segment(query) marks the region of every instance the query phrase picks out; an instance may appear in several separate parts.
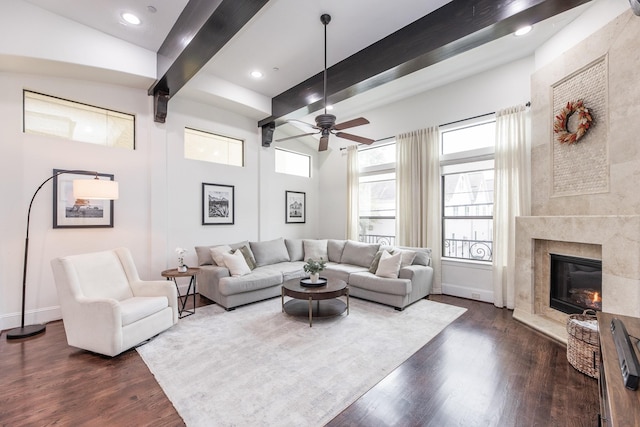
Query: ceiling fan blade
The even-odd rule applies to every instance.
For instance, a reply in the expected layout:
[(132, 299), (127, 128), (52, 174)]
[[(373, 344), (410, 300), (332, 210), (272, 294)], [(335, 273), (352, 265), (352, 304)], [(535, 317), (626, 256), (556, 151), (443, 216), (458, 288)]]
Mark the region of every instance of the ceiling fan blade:
[(368, 138), (355, 135), (343, 132), (338, 132), (334, 134), (338, 137), (351, 140), (362, 144), (368, 144), (366, 145), (372, 144), (375, 140)]
[(312, 128), (318, 129), (319, 128), (315, 125), (301, 120), (295, 119), (287, 119), (285, 122), (287, 123), (294, 122), (302, 124)]
[(341, 130), (349, 128), (363, 125), (371, 123), (365, 118), (361, 117), (359, 118), (353, 119), (342, 123), (336, 124), (334, 127), (335, 130)]
[(308, 133), (292, 136), (283, 138), (275, 140), (274, 142), (279, 142), (288, 140), (293, 139), (299, 138), (312, 135), (319, 133), (320, 132), (310, 132), (312, 133)]
[(326, 151), (328, 148), (328, 142), (329, 136), (327, 135), (320, 137), (319, 147), (318, 151)]

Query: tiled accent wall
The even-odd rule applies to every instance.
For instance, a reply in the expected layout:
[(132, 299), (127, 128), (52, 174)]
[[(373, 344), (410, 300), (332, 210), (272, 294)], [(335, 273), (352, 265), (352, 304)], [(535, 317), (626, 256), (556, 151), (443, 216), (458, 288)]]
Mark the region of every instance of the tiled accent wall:
[[(607, 64), (609, 59), (605, 56), (552, 86), (553, 114), (550, 120), (554, 120), (555, 116), (570, 102), (582, 100), (594, 119), (587, 133), (574, 144), (560, 143), (555, 139), (555, 134), (551, 137), (552, 153), (552, 196), (563, 196), (607, 192), (609, 188), (608, 134), (607, 130), (608, 118)], [(577, 114), (570, 116), (568, 128), (570, 132), (576, 129)]]

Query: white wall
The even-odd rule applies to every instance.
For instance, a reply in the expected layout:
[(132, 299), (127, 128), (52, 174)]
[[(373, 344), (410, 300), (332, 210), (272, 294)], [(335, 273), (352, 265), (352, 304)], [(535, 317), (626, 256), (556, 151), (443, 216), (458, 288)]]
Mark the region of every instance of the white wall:
[[(152, 275), (149, 249), (151, 177), (148, 172), (154, 141), (154, 129), (150, 125), (150, 103), (145, 91), (66, 79), (53, 79), (35, 76), (0, 73), (0, 89), (3, 94), (0, 106), (0, 177), (3, 183), (0, 192), (3, 208), (0, 212), (0, 222), (2, 229), (0, 268), (2, 279), (0, 283), (0, 327), (15, 326), (20, 308), (23, 252), (27, 209), (31, 198), (39, 184), (52, 175), (52, 169), (82, 169), (114, 174), (120, 185), (120, 199), (114, 203), (114, 228), (92, 229), (52, 229), (52, 182), (47, 183), (38, 194), (31, 213), (27, 305), (29, 312), (35, 312), (33, 321), (43, 321), (59, 317), (57, 297), (48, 260), (60, 255), (78, 253), (120, 246), (130, 246), (142, 276), (147, 278)], [(137, 115), (136, 150), (114, 149), (83, 143), (22, 133), (22, 94), (23, 88)]]
[[(31, 216), (26, 324), (61, 318), (49, 260), (59, 256), (102, 250), (122, 246), (130, 248), (142, 279), (160, 279), (160, 271), (176, 266), (175, 247), (189, 248), (185, 261), (190, 265), (196, 265), (194, 246), (250, 240), (264, 240), (279, 237), (305, 237), (318, 235), (318, 171), (315, 165), (312, 178), (291, 177), (274, 173), (273, 150), (261, 147), (259, 129), (255, 120), (217, 108), (177, 97), (171, 98), (166, 124), (153, 123), (151, 97), (143, 90), (71, 79), (64, 79), (4, 72), (0, 74), (0, 141), (0, 178), (4, 184), (0, 188), (0, 197), (4, 202), (0, 214), (0, 330), (18, 326), (20, 319), (22, 267), (27, 208), (35, 189), (57, 169), (82, 169), (114, 174), (120, 186), (120, 198), (114, 202), (114, 228), (94, 229), (52, 229), (52, 185), (48, 182), (37, 195)], [(22, 133), (22, 92), (24, 88), (43, 93), (136, 115), (136, 150), (117, 149), (54, 138)], [(236, 167), (183, 159), (183, 131), (185, 126), (243, 139), (245, 143), (245, 167)], [(235, 220), (233, 225), (202, 225), (202, 182), (230, 185), (235, 187)], [(284, 190), (307, 192), (307, 220), (305, 224), (285, 224)], [(316, 163), (314, 149), (300, 147), (302, 151), (307, 150)]]
[[(307, 145), (292, 140), (272, 144), (270, 148), (260, 148), (261, 159), (260, 164), (260, 178), (258, 184), (260, 191), (260, 202), (258, 214), (260, 229), (260, 240), (271, 240), (279, 237), (300, 238), (311, 238), (318, 237), (318, 207), (321, 202), (319, 195), (319, 182), (318, 155), (317, 150), (311, 148)], [(275, 146), (288, 150), (311, 156), (311, 178), (278, 173), (275, 172)], [(285, 223), (285, 191), (305, 192), (306, 202), (306, 214), (305, 223)]]
[(630, 9), (629, 0), (598, 0), (593, 2), (589, 8), (575, 20), (562, 29), (536, 50), (535, 55), (535, 67), (536, 71), (548, 64), (617, 17)]

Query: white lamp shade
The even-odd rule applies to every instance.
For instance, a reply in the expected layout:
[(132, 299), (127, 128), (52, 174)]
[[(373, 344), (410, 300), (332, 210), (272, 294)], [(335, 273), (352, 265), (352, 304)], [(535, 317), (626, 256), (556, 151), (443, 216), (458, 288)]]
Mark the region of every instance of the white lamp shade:
[(73, 190), (74, 198), (78, 199), (99, 200), (113, 200), (118, 199), (119, 194), (117, 182), (110, 180), (105, 180), (94, 178), (96, 179), (83, 179), (73, 180)]

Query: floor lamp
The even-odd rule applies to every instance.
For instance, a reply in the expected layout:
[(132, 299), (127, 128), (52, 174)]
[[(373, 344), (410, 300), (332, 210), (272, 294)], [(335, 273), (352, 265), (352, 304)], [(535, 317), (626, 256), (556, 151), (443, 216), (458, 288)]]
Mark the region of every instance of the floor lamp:
[(17, 328), (12, 329), (7, 332), (7, 339), (16, 339), (30, 337), (44, 332), (47, 327), (43, 324), (29, 325), (25, 326), (26, 274), (27, 276), (29, 234), (30, 215), (33, 202), (40, 189), (48, 182), (57, 176), (68, 173), (96, 174), (94, 179), (83, 179), (73, 180), (73, 193), (75, 199), (100, 200), (113, 200), (118, 198), (118, 183), (110, 180), (99, 180), (97, 172), (90, 172), (82, 170), (66, 170), (54, 174), (41, 183), (34, 193), (28, 208), (26, 232), (24, 258), (23, 266), (22, 297), (21, 326)]

